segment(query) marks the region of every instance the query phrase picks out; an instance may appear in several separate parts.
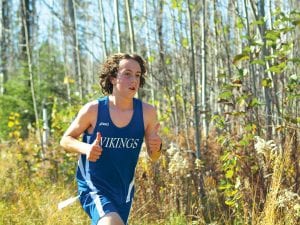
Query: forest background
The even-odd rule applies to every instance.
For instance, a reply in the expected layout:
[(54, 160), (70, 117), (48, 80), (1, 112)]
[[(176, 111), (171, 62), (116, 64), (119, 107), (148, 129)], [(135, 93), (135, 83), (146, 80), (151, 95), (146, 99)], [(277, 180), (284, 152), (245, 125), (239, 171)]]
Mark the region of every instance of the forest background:
[(268, 225), (279, 224), (292, 225), (300, 223), (300, 150), (299, 146), (300, 136), (300, 73), (300, 2), (296, 0), (200, 0), (126, 0), (122, 1), (92, 0), (1, 0), (0, 31), (0, 224), (52, 224), (90, 224), (89, 220), (80, 207), (78, 202), (61, 210), (57, 210), (57, 203), (77, 194), (74, 178), (77, 156), (63, 151), (59, 144), (59, 139), (82, 105), (88, 101), (102, 96), (98, 83), (97, 71), (106, 57), (114, 52), (135, 52), (142, 55), (147, 61), (148, 67), (147, 85), (139, 93), (139, 97), (155, 105), (158, 109), (164, 146), (162, 158), (153, 164), (142, 150), (136, 173), (136, 196), (129, 220), (130, 224), (261, 224)]

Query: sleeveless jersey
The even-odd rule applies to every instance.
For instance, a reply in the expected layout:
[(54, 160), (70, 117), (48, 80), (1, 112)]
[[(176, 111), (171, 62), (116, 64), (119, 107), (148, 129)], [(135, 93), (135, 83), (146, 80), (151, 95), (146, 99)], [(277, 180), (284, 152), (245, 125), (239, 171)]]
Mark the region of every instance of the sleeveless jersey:
[(143, 117), (142, 102), (134, 97), (133, 102), (133, 114), (129, 123), (124, 127), (118, 128), (111, 119), (109, 111), (109, 101), (108, 96), (98, 99), (98, 113), (96, 126), (92, 134), (85, 132), (83, 136), (83, 141), (87, 143), (93, 143), (96, 137), (97, 132), (101, 132), (101, 145), (103, 150), (99, 159), (95, 162), (88, 161), (85, 154), (81, 154), (78, 163), (76, 176), (78, 185), (79, 192), (83, 192), (87, 191), (92, 192), (99, 192), (108, 196), (118, 203), (126, 203), (131, 201), (134, 193), (134, 174), (144, 137), (144, 122)]

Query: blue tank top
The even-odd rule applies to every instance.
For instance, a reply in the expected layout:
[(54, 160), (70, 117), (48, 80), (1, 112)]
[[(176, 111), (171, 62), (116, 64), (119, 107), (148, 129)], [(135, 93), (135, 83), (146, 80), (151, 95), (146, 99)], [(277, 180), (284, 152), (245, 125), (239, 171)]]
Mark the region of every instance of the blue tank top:
[(79, 159), (76, 177), (77, 178), (78, 188), (79, 192), (84, 191), (100, 192), (107, 195), (119, 203), (123, 203), (130, 202), (133, 196), (134, 190), (134, 174), (144, 137), (144, 122), (143, 117), (142, 102), (137, 99), (133, 98), (133, 114), (129, 123), (124, 127), (118, 128), (111, 119), (109, 111), (109, 101), (108, 96), (98, 99), (98, 113), (96, 126), (92, 134), (85, 132), (83, 136), (83, 141), (87, 143), (91, 143), (95, 140), (97, 132), (100, 132), (102, 137), (101, 144), (103, 150), (101, 156), (96, 162), (92, 162), (86, 159), (86, 155), (82, 154)]

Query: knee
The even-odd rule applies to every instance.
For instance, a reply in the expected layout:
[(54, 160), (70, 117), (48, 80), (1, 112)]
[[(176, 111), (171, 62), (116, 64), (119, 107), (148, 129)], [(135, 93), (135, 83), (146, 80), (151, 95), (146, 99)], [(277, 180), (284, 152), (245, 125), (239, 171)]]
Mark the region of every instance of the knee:
[(121, 218), (117, 213), (113, 212), (109, 213), (104, 216), (98, 221), (97, 225), (124, 225), (124, 223)]

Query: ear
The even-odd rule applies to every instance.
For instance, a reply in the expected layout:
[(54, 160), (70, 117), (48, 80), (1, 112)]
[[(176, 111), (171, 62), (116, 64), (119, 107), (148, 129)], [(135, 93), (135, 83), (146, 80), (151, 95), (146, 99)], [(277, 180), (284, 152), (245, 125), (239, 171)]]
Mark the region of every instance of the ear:
[(115, 85), (116, 83), (116, 78), (112, 76), (109, 77), (111, 78), (109, 78), (112, 85)]

